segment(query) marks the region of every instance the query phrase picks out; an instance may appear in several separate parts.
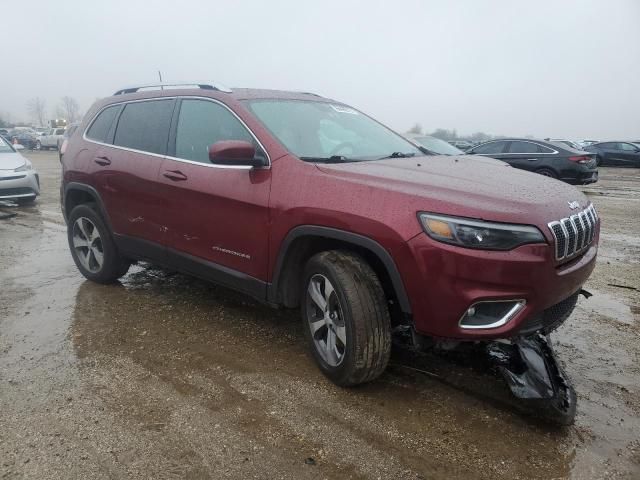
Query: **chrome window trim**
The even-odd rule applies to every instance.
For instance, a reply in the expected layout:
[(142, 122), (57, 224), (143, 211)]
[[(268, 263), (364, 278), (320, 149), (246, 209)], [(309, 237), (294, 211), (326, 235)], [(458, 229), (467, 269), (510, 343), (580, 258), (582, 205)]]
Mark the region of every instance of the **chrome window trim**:
[[(84, 130), (82, 138), (87, 142), (134, 153), (139, 153), (156, 157), (212, 168), (243, 170), (249, 170), (253, 169), (262, 170), (271, 168), (271, 160), (267, 150), (247, 124), (229, 107), (218, 100), (209, 97), (190, 95), (178, 95), (174, 96), (159, 97), (131, 100), (125, 100), (108, 104), (101, 108), (93, 117)], [(134, 103), (165, 100), (174, 100), (177, 99), (196, 99), (210, 101), (219, 105), (227, 109), (243, 126), (250, 134), (265, 154), (268, 164), (261, 167), (255, 167), (248, 165), (228, 165), (210, 164), (149, 152), (97, 141), (86, 136), (87, 132), (100, 114), (109, 107)]]
[[(465, 311), (459, 320), (458, 325), (461, 329), (469, 330), (488, 329), (492, 329), (500, 327), (506, 324), (512, 320), (523, 310), (526, 305), (526, 299), (509, 299), (507, 300), (488, 300), (475, 302), (469, 307)], [(501, 318), (494, 323), (483, 325), (463, 325), (462, 322), (466, 316), (469, 309), (485, 303), (510, 303), (515, 301), (515, 305)]]

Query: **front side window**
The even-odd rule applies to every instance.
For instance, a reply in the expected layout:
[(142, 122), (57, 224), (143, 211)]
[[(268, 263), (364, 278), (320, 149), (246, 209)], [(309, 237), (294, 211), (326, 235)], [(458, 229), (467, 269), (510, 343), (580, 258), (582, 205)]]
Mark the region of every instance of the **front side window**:
[(420, 150), (408, 141), (365, 115), (347, 106), (316, 101), (284, 100), (269, 99), (247, 101), (248, 108), (287, 149), (302, 160), (317, 161), (337, 159), (343, 161), (362, 161), (379, 159), (390, 156), (406, 156), (421, 155)]
[(490, 142), (483, 145), (478, 146), (473, 149), (473, 153), (482, 154), (500, 154), (504, 152), (505, 142), (501, 141), (493, 141), (495, 142)]
[(629, 143), (619, 143), (619, 149), (623, 151), (635, 152), (637, 149), (638, 148)]
[(127, 103), (119, 118), (114, 139), (114, 145), (162, 155), (166, 154), (169, 130), (174, 104), (174, 99), (158, 100)]
[(258, 149), (259, 147), (253, 137), (240, 121), (226, 108), (209, 100), (182, 100), (178, 118), (175, 143), (175, 157), (203, 163), (210, 163), (208, 154), (209, 146), (219, 141), (228, 140), (238, 140), (250, 142)]
[(103, 110), (92, 123), (86, 134), (87, 138), (103, 143), (107, 143), (107, 137), (120, 106), (112, 106)]

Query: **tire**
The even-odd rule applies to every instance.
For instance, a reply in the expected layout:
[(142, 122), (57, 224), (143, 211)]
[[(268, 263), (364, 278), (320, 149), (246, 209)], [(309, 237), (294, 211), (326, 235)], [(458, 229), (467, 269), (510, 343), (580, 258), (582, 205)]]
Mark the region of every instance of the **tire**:
[(95, 209), (95, 204), (83, 204), (75, 207), (69, 216), (67, 230), (69, 247), (74, 261), (77, 267), (86, 278), (95, 282), (105, 284), (112, 283), (127, 273), (130, 264), (118, 251), (110, 231), (101, 216)]
[(42, 150), (42, 146), (40, 141), (39, 140), (35, 142), (35, 145), (34, 149), (37, 150)]
[(597, 167), (601, 166), (602, 162), (602, 158), (601, 156), (597, 156), (596, 159), (596, 165)]
[(304, 270), (301, 309), (305, 335), (315, 361), (324, 375), (339, 386), (352, 386), (372, 381), (383, 373), (389, 361), (391, 346), (390, 316), (385, 295), (378, 277), (366, 261), (357, 255), (342, 251), (326, 251), (315, 255), (308, 262)]
[(25, 205), (29, 205), (34, 203), (36, 199), (36, 198), (35, 194), (34, 196), (26, 197), (22, 197), (16, 198), (16, 200), (17, 204), (21, 206)]
[(556, 179), (558, 178), (558, 176), (553, 170), (545, 168), (543, 168), (536, 170), (537, 171), (535, 172), (541, 175)]

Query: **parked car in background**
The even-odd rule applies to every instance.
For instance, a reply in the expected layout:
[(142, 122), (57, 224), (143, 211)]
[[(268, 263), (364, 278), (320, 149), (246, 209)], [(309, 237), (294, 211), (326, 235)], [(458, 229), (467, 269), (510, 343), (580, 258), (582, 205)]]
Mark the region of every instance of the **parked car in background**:
[(57, 149), (59, 144), (63, 137), (66, 128), (54, 128), (50, 129), (36, 140), (36, 149), (48, 150), (53, 148)]
[(474, 144), (468, 141), (464, 140), (458, 140), (454, 141), (447, 142), (449, 143), (455, 147), (463, 151), (465, 151), (473, 147), (475, 145)]
[(36, 127), (34, 129), (39, 136), (40, 134), (40, 136), (50, 131), (51, 127)]
[(597, 143), (599, 143), (599, 141), (595, 140), (583, 140), (579, 142), (578, 142), (583, 148), (590, 145)]
[(58, 149), (60, 161), (61, 161), (67, 146), (69, 138), (72, 136), (77, 129), (80, 123), (72, 123), (67, 126), (62, 137), (58, 139)]
[(33, 168), (31, 162), (24, 157), (7, 141), (0, 137), (0, 199), (7, 199), (14, 200), (19, 204), (25, 204), (32, 203), (40, 193), (39, 177), (37, 173)]
[(477, 154), (505, 161), (514, 167), (534, 172), (564, 181), (571, 184), (588, 184), (598, 181), (598, 172), (595, 154), (571, 148), (564, 144), (539, 140), (514, 138), (508, 139), (491, 140), (476, 146), (465, 153), (470, 154)]
[(620, 166), (640, 168), (640, 142), (636, 143), (619, 141), (595, 143), (586, 147), (584, 149), (597, 155), (597, 164), (605, 166)]
[(465, 152), (445, 141), (435, 137), (422, 135), (408, 134), (407, 138), (427, 152), (434, 155), (464, 155)]
[(545, 141), (560, 143), (577, 150), (583, 150), (583, 146), (578, 143), (570, 140), (564, 139), (556, 139), (546, 138)]
[(16, 128), (9, 132), (9, 137), (12, 143), (15, 140), (24, 147), (32, 150), (36, 148), (36, 144), (38, 137), (37, 133), (31, 129)]

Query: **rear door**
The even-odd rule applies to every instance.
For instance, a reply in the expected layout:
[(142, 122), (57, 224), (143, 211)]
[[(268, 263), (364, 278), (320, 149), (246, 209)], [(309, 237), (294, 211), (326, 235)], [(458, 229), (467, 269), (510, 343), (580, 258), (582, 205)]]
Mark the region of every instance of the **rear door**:
[[(221, 140), (242, 140), (252, 142), (256, 147), (257, 155), (266, 156), (266, 152), (246, 126), (228, 107), (212, 99), (196, 98), (185, 98), (179, 101), (171, 132), (168, 157), (163, 162), (160, 174), (162, 207), (167, 219), (167, 245), (176, 258), (189, 259), (185, 268), (200, 273), (199, 268), (205, 266), (212, 275), (201, 274), (223, 283), (238, 272), (254, 279), (266, 280), (268, 261), (268, 232), (269, 218), (268, 203), (271, 179), (271, 168), (256, 168), (213, 165), (209, 160), (207, 147)], [(244, 285), (230, 284), (236, 288), (247, 290)], [(224, 275), (216, 278), (216, 271), (222, 271)]]
[(108, 211), (114, 232), (122, 237), (118, 240), (128, 241), (130, 248), (141, 254), (145, 254), (142, 240), (159, 246), (163, 243), (164, 231), (162, 204), (157, 183), (159, 170), (166, 151), (170, 124), (176, 99), (163, 98), (131, 102), (118, 106), (117, 117), (104, 144), (94, 159), (94, 171), (100, 193)]
[[(509, 163), (514, 167), (530, 171), (534, 171), (542, 167), (548, 155), (553, 153), (553, 151), (542, 146), (535, 142), (527, 141), (521, 140), (523, 141), (512, 141), (510, 142), (507, 150), (509, 154)], [(548, 152), (543, 152), (545, 148)]]

